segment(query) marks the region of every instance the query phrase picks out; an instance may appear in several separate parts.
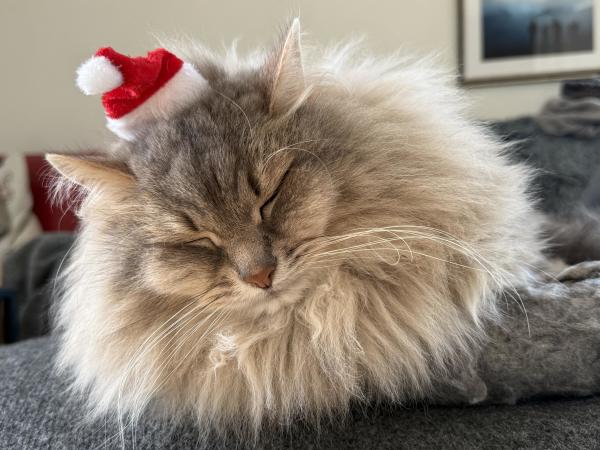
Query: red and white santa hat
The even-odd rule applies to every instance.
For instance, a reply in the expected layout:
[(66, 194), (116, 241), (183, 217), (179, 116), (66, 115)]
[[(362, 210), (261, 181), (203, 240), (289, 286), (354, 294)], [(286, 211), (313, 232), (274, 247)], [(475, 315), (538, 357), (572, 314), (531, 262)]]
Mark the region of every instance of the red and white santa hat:
[(77, 71), (77, 85), (87, 95), (102, 95), (102, 101), (107, 118), (107, 127), (121, 138), (132, 141), (150, 124), (157, 119), (170, 117), (195, 101), (207, 88), (207, 82), (193, 66), (164, 49), (160, 48), (149, 52), (146, 57), (129, 57), (119, 53), (109, 47), (98, 49), (94, 56), (81, 65)]

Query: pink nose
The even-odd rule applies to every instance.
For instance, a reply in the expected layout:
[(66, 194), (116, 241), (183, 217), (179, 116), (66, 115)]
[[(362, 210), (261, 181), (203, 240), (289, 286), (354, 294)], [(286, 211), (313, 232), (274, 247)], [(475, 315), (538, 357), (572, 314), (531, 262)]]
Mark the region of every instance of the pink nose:
[(275, 266), (269, 266), (265, 267), (261, 267), (256, 271), (252, 274), (243, 278), (245, 282), (253, 285), (259, 288), (266, 289), (270, 287), (272, 283), (272, 275), (275, 270)]

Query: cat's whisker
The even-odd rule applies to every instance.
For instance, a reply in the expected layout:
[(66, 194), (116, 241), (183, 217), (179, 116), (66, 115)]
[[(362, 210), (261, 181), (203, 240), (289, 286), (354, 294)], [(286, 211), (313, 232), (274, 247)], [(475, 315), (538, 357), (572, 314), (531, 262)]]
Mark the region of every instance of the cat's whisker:
[[(121, 419), (123, 416), (123, 411), (121, 405), (122, 392), (132, 373), (137, 364), (141, 362), (143, 357), (148, 353), (166, 337), (170, 331), (176, 327), (179, 323), (185, 320), (190, 314), (199, 313), (210, 306), (210, 301), (208, 304), (200, 303), (195, 304), (195, 300), (201, 297), (215, 288), (209, 288), (203, 293), (194, 298), (159, 326), (154, 332), (150, 334), (142, 344), (138, 347), (138, 351), (131, 357), (129, 362), (124, 371), (124, 375), (121, 380), (119, 387), (117, 399), (117, 409), (119, 420), (119, 426), (123, 432)], [(173, 322), (169, 324), (178, 315), (180, 316)], [(168, 324), (167, 329), (162, 328)], [(187, 308), (189, 310), (184, 313)]]
[(228, 96), (219, 91), (215, 90), (216, 93), (221, 96), (228, 101), (238, 109), (243, 115), (247, 124), (250, 136), (250, 140), (254, 138), (253, 132), (253, 128), (249, 118), (247, 114), (241, 106), (231, 98)]
[[(398, 249), (393, 250), (388, 248), (381, 248), (375, 250), (384, 251), (394, 251), (394, 253), (401, 252), (406, 252), (413, 255), (423, 256), (456, 266), (473, 270), (485, 272), (485, 270), (480, 268), (475, 267), (462, 264), (442, 258), (431, 255), (424, 253), (415, 251), (409, 252), (408, 250)], [(315, 261), (318, 262), (345, 261), (349, 259), (346, 257), (340, 257), (336, 258), (328, 257)], [(370, 248), (365, 250), (356, 250), (348, 252), (352, 254), (354, 253), (369, 252), (372, 250)], [(388, 265), (395, 265), (399, 263), (397, 262), (389, 263), (384, 260)]]
[(391, 243), (398, 240), (402, 241), (409, 251), (411, 251), (410, 247), (405, 239), (395, 234), (395, 239), (386, 238), (378, 236), (370, 236), (371, 238), (375, 238), (375, 240), (364, 243), (342, 248), (329, 251), (322, 252), (317, 255), (321, 256), (328, 255), (333, 255), (353, 249), (357, 249), (365, 247), (370, 247), (373, 245), (381, 243), (390, 243), (391, 249), (396, 250), (395, 246), (391, 245)]
[[(178, 330), (175, 334), (178, 340), (177, 346), (173, 349), (170, 348), (171, 340), (165, 347), (164, 351), (169, 351), (170, 355), (166, 360), (162, 361), (160, 366), (154, 372), (155, 374), (148, 385), (149, 389), (148, 393), (140, 392), (141, 398), (137, 400), (138, 405), (137, 410), (141, 413), (145, 408), (152, 396), (169, 380), (171, 375), (187, 360), (191, 353), (195, 350), (196, 346), (189, 346), (190, 350), (182, 357), (179, 357), (179, 362), (171, 370), (167, 375), (163, 376), (163, 372), (178, 354), (179, 350), (188, 344), (188, 339), (194, 336), (195, 332), (214, 316), (217, 316), (206, 329), (200, 337), (196, 340), (198, 344), (201, 343), (202, 339), (212, 331), (227, 318), (230, 313), (229, 311), (216, 309), (191, 329), (185, 331), (185, 335), (177, 336)], [(163, 380), (157, 385), (158, 379)]]
[[(353, 246), (346, 247), (342, 249), (332, 250), (334, 251), (322, 252), (313, 257), (320, 257), (333, 256), (339, 254), (346, 253), (366, 247), (365, 251), (376, 251), (377, 249), (373, 248), (373, 245), (382, 244), (391, 244), (386, 250), (391, 250), (395, 252), (398, 252), (397, 248), (391, 243), (394, 240), (381, 238), (376, 237), (374, 241)], [(396, 263), (401, 259), (399, 253)], [(407, 245), (405, 240), (402, 241)]]
[[(402, 241), (409, 251), (411, 250), (405, 238), (393, 231), (380, 229), (369, 229), (371, 230), (350, 233), (334, 237), (323, 245), (320, 246), (320, 248), (328, 246), (334, 245), (341, 241), (356, 238), (368, 237), (373, 238), (374, 236), (377, 240), (346, 247), (339, 248), (329, 251), (317, 253), (318, 248), (312, 252), (305, 255), (306, 256), (314, 256), (330, 254), (335, 254), (348, 249), (367, 247), (371, 246), (375, 243)], [(375, 233), (379, 233), (383, 231), (386, 234), (392, 234), (395, 238), (388, 238), (377, 235), (373, 236)]]
[[(195, 332), (207, 322), (213, 315), (218, 313), (217, 317), (210, 324), (203, 333), (196, 341), (199, 343), (210, 333), (216, 329), (220, 324), (227, 320), (231, 312), (223, 309), (224, 310), (217, 310), (201, 322), (195, 325), (192, 329), (187, 331), (185, 335), (180, 336), (180, 341), (177, 347), (172, 352), (171, 356), (160, 366), (160, 370), (155, 377), (151, 385), (152, 389), (150, 393), (147, 395), (148, 399), (164, 385), (170, 377), (188, 358), (195, 349), (195, 346), (189, 346), (190, 350), (182, 357), (180, 357), (178, 363), (167, 375), (163, 377), (162, 374), (167, 365), (175, 358), (181, 348), (187, 345), (190, 338), (194, 336)], [(154, 385), (160, 377), (163, 381), (154, 387)]]
[[(144, 349), (143, 353), (137, 355), (129, 361), (132, 364), (137, 364), (145, 354), (151, 350), (160, 342), (168, 336), (173, 330), (177, 331), (177, 327), (187, 324), (196, 317), (203, 313), (212, 303), (214, 300), (204, 303), (200, 303), (194, 304), (198, 298), (194, 298), (189, 303), (195, 306), (189, 310), (174, 322), (170, 324), (168, 328), (160, 331), (160, 334), (154, 336), (154, 338), (145, 344), (140, 346), (139, 349)], [(183, 313), (183, 308), (179, 311)], [(193, 317), (187, 317), (191, 315)]]
[[(444, 239), (441, 240), (445, 243), (449, 242), (457, 246), (459, 251), (462, 251), (465, 256), (472, 258), (482, 266), (498, 287), (505, 285), (510, 289), (503, 289), (503, 296), (507, 295), (517, 303), (521, 308), (525, 317), (529, 334), (530, 334), (530, 325), (527, 312), (523, 301), (518, 291), (512, 282), (508, 278), (503, 275), (504, 270), (498, 267), (493, 265), (485, 258), (481, 254), (476, 252), (472, 249), (464, 244), (457, 242), (458, 240), (448, 233), (444, 233), (448, 236), (452, 237), (451, 241)], [(425, 235), (431, 239), (440, 239), (438, 236), (430, 235)]]
[[(421, 237), (426, 239), (442, 241), (443, 244), (452, 246), (453, 247), (457, 247), (458, 250), (463, 252), (467, 257), (471, 253), (470, 249), (463, 245), (455, 241), (451, 241), (446, 239), (443, 239), (438, 236), (430, 235), (426, 235), (422, 233), (418, 233), (412, 232), (412, 234), (417, 234), (418, 237)], [(386, 227), (382, 228), (377, 228), (367, 229), (362, 232), (350, 234), (348, 236), (354, 237), (362, 235), (362, 234), (367, 235), (384, 231), (390, 231), (394, 230), (403, 231), (408, 231), (403, 227)], [(410, 236), (402, 238), (406, 244), (406, 239), (410, 239)], [(479, 261), (479, 263), (483, 268), (485, 265)], [(364, 246), (367, 246), (371, 244), (361, 244)], [(340, 252), (335, 250), (330, 253)]]
[(332, 187), (335, 189), (336, 183), (332, 174), (329, 168), (322, 159), (314, 152), (307, 149), (293, 146), (288, 146), (279, 149), (268, 156), (264, 163), (265, 167), (273, 157), (280, 153), (284, 151), (293, 150), (304, 152), (314, 157), (321, 165), (327, 174)]
[(331, 246), (343, 241), (360, 237), (371, 236), (376, 233), (382, 232), (394, 234), (393, 231), (382, 228), (374, 228), (372, 229), (358, 229), (342, 235), (332, 236), (328, 236), (319, 238), (319, 244), (315, 250), (318, 250), (324, 247)]
[[(487, 259), (483, 257), (480, 253), (475, 251), (462, 240), (463, 244), (448, 232), (440, 232), (450, 237), (453, 241), (443, 240), (444, 245), (450, 242), (458, 246), (457, 250), (461, 251), (464, 255), (475, 260), (486, 272), (495, 284), (496, 289), (503, 287), (502, 292), (503, 297), (508, 297), (519, 305), (524, 315), (529, 335), (531, 334), (528, 314), (524, 302), (515, 286), (508, 277), (504, 275), (505, 270), (493, 264)], [(439, 237), (429, 235), (430, 238), (439, 239)]]
[(327, 141), (331, 141), (331, 139), (321, 138), (323, 139), (308, 139), (288, 144), (274, 151), (265, 159), (261, 160), (262, 172), (264, 173), (266, 169), (266, 166), (271, 159), (277, 154), (281, 152), (299, 145), (307, 143), (320, 142)]
[[(178, 310), (150, 334), (138, 347), (138, 353), (134, 354), (130, 359), (130, 364), (133, 364), (147, 352), (151, 351), (158, 341), (160, 341), (166, 333), (177, 325), (196, 310), (208, 306), (208, 305), (201, 303), (195, 303), (196, 299), (200, 299), (214, 288), (209, 288), (201, 294), (189, 300), (184, 306)], [(169, 323), (178, 316), (179, 316), (175, 322)], [(167, 329), (163, 329), (166, 325)], [(188, 311), (184, 313), (187, 308)]]
[[(173, 334), (169, 340), (165, 344), (165, 349), (170, 351), (169, 349), (172, 343), (177, 345), (175, 352), (171, 352), (171, 355), (167, 361), (173, 358), (174, 355), (181, 346), (181, 340), (185, 339), (185, 335), (194, 333), (197, 329), (201, 327), (217, 313), (222, 311), (219, 309), (215, 309), (204, 317), (190, 329), (185, 329), (189, 323), (196, 322), (198, 318), (202, 317), (204, 310), (199, 311), (192, 317), (186, 320), (186, 321), (179, 329), (175, 330)], [(180, 337), (179, 333), (183, 328), (186, 334)], [(219, 295), (219, 297), (212, 300), (211, 304), (223, 297)], [(179, 342), (177, 344), (177, 339)]]
[[(121, 404), (122, 400), (123, 389), (125, 388), (126, 384), (130, 378), (134, 378), (133, 371), (135, 368), (137, 371), (137, 365), (145, 354), (149, 352), (151, 348), (157, 345), (167, 334), (168, 330), (160, 333), (148, 349), (143, 346), (145, 345), (141, 345), (138, 352), (135, 357), (131, 358), (129, 363), (125, 370), (124, 375), (121, 380), (117, 397), (117, 415), (120, 434), (123, 443), (125, 430), (129, 425), (129, 424), (125, 426), (122, 421), (124, 414)], [(161, 328), (159, 327), (153, 334), (158, 332)], [(133, 416), (131, 416), (131, 420), (133, 420)], [(182, 318), (177, 319), (181, 320)]]
[(314, 243), (313, 248), (303, 254), (306, 257), (314, 255), (318, 252), (327, 247), (335, 245), (346, 240), (352, 239), (360, 236), (356, 234), (352, 234), (350, 235), (342, 235), (338, 237), (332, 238), (328, 240), (324, 239), (320, 239), (319, 242)]
[[(497, 286), (505, 286), (509, 289), (504, 289), (502, 294), (511, 298), (521, 307), (526, 319), (528, 330), (530, 326), (527, 312), (522, 299), (513, 284), (502, 274), (502, 270), (497, 267), (493, 267), (489, 261), (480, 254), (476, 253), (472, 248), (465, 243), (460, 241), (448, 232), (425, 226), (406, 225), (408, 226), (392, 226), (361, 229), (342, 236), (332, 236), (325, 245), (333, 245), (342, 240), (357, 238), (383, 232), (402, 232), (410, 234), (401, 238), (398, 234), (396, 239), (386, 239), (386, 243), (400, 239), (407, 245), (406, 240), (413, 239), (431, 240), (458, 251), (468, 258), (474, 260), (481, 268), (469, 266), (430, 255), (418, 252), (411, 253), (436, 259), (457, 266), (482, 271), (488, 274)], [(348, 253), (353, 248), (371, 247), (376, 244), (378, 241), (359, 244), (345, 248), (332, 250), (327, 252), (316, 253), (307, 257), (317, 258), (332, 255)], [(444, 237), (438, 236), (431, 232), (437, 232)], [(418, 230), (427, 230), (431, 233), (427, 233)], [(385, 247), (377, 250), (386, 250)]]
[[(156, 390), (154, 390), (149, 395), (145, 396), (140, 399), (139, 396), (144, 394), (143, 391), (137, 391), (132, 402), (134, 406), (133, 411), (130, 415), (128, 424), (122, 429), (124, 430), (129, 427), (135, 428), (136, 424), (147, 405), (152, 395)], [(193, 317), (187, 318), (173, 334), (169, 340), (165, 344), (165, 350), (169, 349), (180, 330), (185, 328), (189, 323), (194, 321), (201, 316), (205, 308), (196, 312)], [(218, 310), (211, 312), (199, 325), (196, 325), (196, 328), (200, 326), (212, 317)], [(154, 377), (154, 380), (150, 386), (154, 386), (156, 378), (158, 378), (162, 372), (162, 368), (159, 373)], [(171, 361), (175, 353), (174, 351), (166, 362), (161, 363), (164, 365)]]
[[(468, 246), (463, 241), (461, 242), (449, 233), (429, 227), (419, 226), (404, 226), (402, 227), (397, 227), (406, 232), (411, 232), (405, 228), (418, 228), (432, 230), (449, 237), (451, 239), (443, 239), (438, 236), (413, 231), (412, 233), (425, 238), (433, 240), (441, 241), (444, 245), (448, 245), (452, 248), (461, 252), (466, 256), (475, 260), (481, 267), (485, 269), (488, 274), (493, 279), (497, 286), (501, 286), (506, 283), (514, 293), (518, 296), (520, 304), (526, 316), (527, 314), (520, 296), (510, 281), (502, 275), (503, 270), (498, 267), (494, 267), (488, 260)], [(491, 268), (495, 269), (492, 272)]]
[[(448, 233), (440, 231), (441, 234), (451, 237), (451, 239), (445, 239), (432, 234), (426, 234), (421, 232), (410, 230), (405, 228), (415, 228), (411, 226), (396, 226), (394, 227), (386, 227), (367, 229), (363, 232), (366, 234), (378, 233), (384, 231), (389, 232), (393, 231), (409, 233), (414, 236), (420, 237), (424, 239), (437, 240), (460, 251), (467, 256), (472, 255), (474, 251), (463, 243), (461, 244), (458, 240)], [(408, 239), (411, 237), (409, 236), (403, 238)], [(429, 227), (422, 227), (427, 228), (432, 229)], [(480, 261), (479, 263), (484, 266)], [(355, 234), (359, 236), (359, 233)]]

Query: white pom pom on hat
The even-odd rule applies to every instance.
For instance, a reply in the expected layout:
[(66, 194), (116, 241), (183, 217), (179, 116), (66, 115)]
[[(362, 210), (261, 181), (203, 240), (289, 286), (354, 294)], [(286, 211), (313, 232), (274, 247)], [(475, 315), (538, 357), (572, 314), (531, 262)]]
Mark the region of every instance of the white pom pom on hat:
[(104, 56), (94, 56), (85, 62), (78, 68), (76, 81), (77, 85), (84, 94), (89, 95), (97, 95), (106, 93), (122, 85), (124, 80), (122, 75), (118, 68), (113, 65), (109, 59)]
[(102, 101), (107, 118), (109, 129), (123, 139), (134, 140), (150, 124), (155, 120), (169, 118), (196, 100), (208, 88), (208, 83), (194, 67), (166, 50), (161, 48), (149, 52), (146, 57), (130, 57), (119, 53), (108, 46), (98, 50), (94, 56), (80, 66), (77, 72), (77, 85), (87, 95), (102, 95)]

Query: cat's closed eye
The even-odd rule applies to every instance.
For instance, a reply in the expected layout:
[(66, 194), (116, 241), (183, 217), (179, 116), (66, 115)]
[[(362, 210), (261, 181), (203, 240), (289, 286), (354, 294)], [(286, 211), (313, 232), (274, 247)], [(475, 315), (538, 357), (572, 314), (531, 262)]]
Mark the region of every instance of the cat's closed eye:
[(207, 236), (203, 236), (192, 240), (187, 241), (183, 244), (187, 245), (191, 245), (203, 247), (211, 249), (215, 249), (219, 248), (219, 244), (218, 246), (211, 238)]
[(196, 232), (200, 231), (194, 220), (185, 212), (181, 214), (181, 219), (184, 225), (189, 231)]
[(270, 218), (273, 207), (278, 197), (282, 187), (284, 183), (290, 172), (290, 169), (288, 169), (281, 178), (281, 179), (277, 187), (273, 192), (270, 197), (267, 198), (259, 208), (261, 220), (266, 220)]
[(221, 244), (220, 239), (213, 233), (202, 229), (196, 225), (195, 221), (186, 213), (182, 213), (182, 218), (188, 233), (194, 233), (196, 236), (183, 242), (184, 245), (189, 245), (200, 246), (212, 249), (220, 248)]
[(261, 220), (264, 221), (269, 219), (271, 215), (272, 210), (276, 200), (279, 193), (279, 189), (277, 189), (274, 194), (265, 201), (259, 209), (260, 213)]

